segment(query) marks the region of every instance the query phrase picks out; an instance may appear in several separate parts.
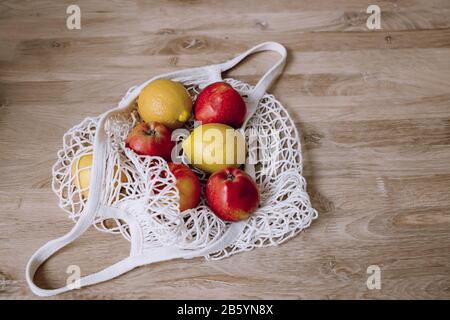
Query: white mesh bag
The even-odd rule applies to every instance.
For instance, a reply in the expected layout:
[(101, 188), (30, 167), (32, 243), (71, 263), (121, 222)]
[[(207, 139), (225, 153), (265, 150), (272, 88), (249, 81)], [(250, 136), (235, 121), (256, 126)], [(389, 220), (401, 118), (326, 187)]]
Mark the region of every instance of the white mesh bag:
[[(267, 88), (282, 72), (286, 58), (286, 49), (281, 45), (272, 41), (258, 45), (225, 63), (183, 70), (161, 75), (129, 90), (117, 107), (97, 117), (86, 119), (72, 128), (63, 137), (63, 147), (58, 153), (58, 159), (53, 168), (53, 189), (59, 199), (59, 205), (76, 223), (69, 233), (47, 243), (36, 251), (26, 266), (26, 279), (32, 291), (39, 296), (49, 296), (112, 279), (136, 267), (159, 261), (202, 256), (208, 259), (222, 259), (238, 252), (279, 244), (295, 235), (310, 225), (318, 214), (312, 207), (306, 189), (306, 182), (302, 174), (302, 164), (300, 140), (294, 123), (281, 103), (272, 95), (266, 93)], [(130, 129), (140, 121), (136, 108), (136, 100), (141, 91), (147, 84), (156, 79), (170, 79), (178, 81), (186, 86), (194, 99), (200, 90), (209, 84), (218, 81), (225, 81), (231, 85), (244, 97), (248, 110), (244, 125), (240, 130), (245, 133), (248, 150), (245, 171), (254, 177), (261, 194), (260, 208), (247, 220), (233, 223), (224, 222), (214, 215), (203, 200), (197, 208), (179, 213), (179, 196), (174, 177), (168, 168), (166, 161), (159, 157), (139, 156), (125, 146), (125, 139)], [(92, 225), (105, 232), (122, 234), (131, 244), (130, 256), (100, 272), (82, 277), (77, 286), (69, 285), (56, 289), (43, 289), (34, 284), (34, 276), (39, 266), (59, 250), (83, 234)], [(260, 51), (275, 51), (282, 57), (261, 79), (254, 87), (234, 79), (222, 79), (222, 73), (236, 65), (246, 57)], [(75, 182), (81, 171), (73, 173), (71, 168), (80, 155), (91, 154), (93, 158), (89, 189), (81, 190)], [(202, 171), (195, 169), (203, 185), (207, 178)], [(180, 145), (184, 137), (180, 135), (177, 140), (177, 149), (182, 155)], [(186, 125), (186, 129), (193, 130), (194, 122), (192, 118)]]

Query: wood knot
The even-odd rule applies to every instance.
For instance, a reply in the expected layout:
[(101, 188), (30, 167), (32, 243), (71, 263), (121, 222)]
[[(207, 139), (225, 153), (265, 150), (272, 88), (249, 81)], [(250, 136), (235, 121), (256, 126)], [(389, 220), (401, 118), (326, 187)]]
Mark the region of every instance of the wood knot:
[(391, 44), (392, 40), (392, 37), (389, 35), (388, 34), (385, 38), (385, 40), (387, 44)]
[(161, 28), (163, 29), (159, 29), (156, 33), (158, 35), (164, 35), (171, 34), (175, 34), (175, 30), (171, 28)]
[(0, 292), (5, 291), (9, 283), (10, 284), (12, 282), (12, 278), (10, 277), (5, 273), (1, 271), (0, 272)]
[(311, 203), (312, 201), (314, 208), (321, 214), (335, 211), (335, 207), (334, 203), (327, 198), (319, 192), (314, 190), (313, 190), (311, 198)]
[(172, 66), (177, 66), (178, 61), (178, 57), (176, 56), (174, 56), (169, 59), (169, 64)]
[(322, 274), (331, 274), (336, 267), (337, 265), (336, 258), (333, 256), (326, 261), (324, 262), (320, 265), (320, 270)]
[(264, 20), (260, 21), (262, 20), (257, 20), (255, 24), (258, 27), (262, 30), (264, 30), (268, 28), (268, 22)]
[(316, 132), (312, 132), (310, 133), (305, 133), (304, 136), (304, 140), (306, 144), (320, 145), (321, 144), (320, 140), (324, 137), (322, 134)]
[(67, 43), (63, 42), (58, 42), (60, 41), (53, 40), (52, 42), (51, 40), (50, 46), (53, 48), (62, 48), (67, 47)]
[(334, 256), (333, 256), (328, 260), (321, 264), (320, 269), (321, 273), (327, 275), (331, 276), (338, 279), (340, 281), (347, 282), (351, 280), (354, 272), (347, 266), (344, 266), (342, 263), (338, 263), (338, 262)]
[(182, 47), (185, 49), (197, 49), (201, 48), (205, 46), (205, 41), (204, 41), (200, 39), (194, 38), (192, 39), (187, 39), (183, 42)]
[(360, 13), (354, 12), (345, 12), (343, 15), (343, 19), (345, 24), (348, 26), (353, 26), (360, 23), (361, 22), (363, 17), (362, 16)]
[(9, 102), (8, 100), (4, 100), (1, 104), (0, 102), (0, 109), (5, 109), (9, 106)]

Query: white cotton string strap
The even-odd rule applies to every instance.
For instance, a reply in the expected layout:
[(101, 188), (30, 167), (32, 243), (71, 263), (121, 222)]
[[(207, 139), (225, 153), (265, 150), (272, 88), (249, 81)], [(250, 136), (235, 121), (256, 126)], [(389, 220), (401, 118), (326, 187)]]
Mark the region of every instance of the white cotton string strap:
[[(219, 251), (233, 243), (235, 239), (239, 236), (245, 225), (243, 221), (232, 225), (219, 240), (202, 249), (196, 250), (188, 250), (171, 247), (166, 247), (154, 248), (150, 254), (142, 255), (131, 248), (130, 256), (96, 273), (81, 277), (78, 283), (71, 283), (59, 288), (53, 289), (44, 289), (37, 286), (34, 281), (34, 276), (37, 270), (45, 261), (62, 248), (80, 236), (85, 231), (75, 228), (81, 224), (77, 223), (70, 233), (63, 237), (49, 242), (38, 250), (31, 258), (26, 269), (26, 278), (32, 292), (39, 296), (51, 296), (110, 280), (123, 274), (139, 266), (157, 262), (180, 258), (188, 259), (206, 255), (212, 252)], [(125, 219), (126, 215), (116, 208), (106, 208), (104, 207), (100, 210), (108, 210), (114, 217)], [(141, 236), (136, 226), (132, 224), (131, 233), (133, 238)]]
[[(240, 129), (241, 133), (245, 134), (245, 129), (248, 122), (256, 111), (260, 101), (268, 89), (283, 71), (286, 61), (287, 53), (286, 48), (281, 44), (274, 42), (264, 42), (252, 48), (230, 60), (221, 64), (215, 65), (218, 67), (220, 74), (234, 67), (250, 55), (261, 52), (268, 51), (272, 51), (278, 53), (281, 57), (261, 78), (250, 93), (247, 99), (247, 113), (242, 126)], [(245, 164), (245, 171), (255, 179), (255, 170), (254, 165), (248, 163), (248, 157)]]
[(29, 260), (26, 269), (26, 279), (32, 291), (36, 294), (42, 296), (49, 296), (70, 290), (72, 289), (68, 286), (62, 288), (50, 290), (39, 288), (34, 281), (34, 276), (39, 267), (55, 253), (75, 240), (85, 232), (93, 222), (96, 214), (100, 207), (101, 189), (104, 171), (104, 166), (106, 154), (106, 147), (105, 142), (106, 138), (104, 126), (107, 116), (115, 110), (106, 113), (102, 116), (96, 131), (93, 156), (93, 164), (91, 172), (91, 181), (89, 191), (89, 195), (86, 208), (80, 218), (70, 232), (63, 236), (54, 240), (50, 241), (37, 250)]
[[(152, 248), (145, 252), (141, 249), (142, 231), (132, 215), (127, 212), (127, 208), (121, 209), (110, 207), (105, 207), (101, 200), (103, 191), (107, 156), (107, 135), (105, 127), (106, 121), (117, 113), (125, 111), (135, 100), (143, 88), (152, 81), (158, 79), (175, 79), (184, 83), (197, 83), (207, 84), (221, 79), (221, 73), (233, 67), (248, 56), (254, 53), (264, 51), (274, 51), (280, 54), (281, 58), (261, 79), (250, 93), (247, 100), (248, 108), (245, 124), (254, 114), (259, 101), (263, 96), (268, 88), (282, 71), (286, 58), (286, 50), (282, 45), (272, 42), (267, 42), (256, 46), (231, 60), (221, 64), (182, 70), (158, 76), (130, 90), (115, 109), (109, 111), (102, 115), (96, 127), (93, 145), (93, 162), (88, 196), (86, 206), (72, 230), (64, 236), (46, 243), (33, 254), (26, 267), (26, 279), (31, 290), (39, 296), (51, 296), (75, 289), (78, 286), (68, 285), (55, 289), (44, 289), (37, 286), (34, 281), (35, 274), (40, 266), (55, 253), (82, 235), (93, 223), (97, 215), (112, 217), (126, 221), (130, 227), (131, 235), (131, 245), (130, 256), (119, 262), (96, 273), (82, 277), (79, 282), (80, 287), (94, 284), (114, 278), (138, 266), (155, 262), (179, 258), (191, 258), (199, 256), (207, 256), (215, 252), (220, 252), (236, 242), (243, 233), (247, 223), (246, 221), (229, 224), (225, 232), (218, 238), (198, 248), (181, 248), (176, 244)], [(255, 172), (254, 167), (246, 165), (246, 170), (255, 178)]]
[(247, 112), (246, 119), (242, 127), (245, 128), (246, 124), (255, 112), (259, 101), (264, 95), (268, 89), (279, 76), (282, 72), (286, 62), (287, 52), (284, 46), (275, 42), (264, 42), (252, 48), (230, 60), (224, 63), (217, 65), (220, 69), (220, 72), (224, 72), (232, 68), (249, 56), (255, 53), (267, 51), (277, 52), (281, 57), (262, 77), (255, 86), (248, 98), (249, 102), (247, 106)]

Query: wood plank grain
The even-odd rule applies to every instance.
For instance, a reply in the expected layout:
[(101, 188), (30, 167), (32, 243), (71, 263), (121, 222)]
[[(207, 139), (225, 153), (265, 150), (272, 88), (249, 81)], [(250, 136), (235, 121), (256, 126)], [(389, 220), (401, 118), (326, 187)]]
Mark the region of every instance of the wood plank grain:
[[(325, 299), (450, 299), (450, 83), (450, 2), (446, 0), (428, 2), (417, 0), (375, 1), (382, 9), (382, 30), (368, 31), (365, 25), (367, 4), (357, 0), (275, 1), (140, 1), (77, 1), (82, 11), (82, 30), (67, 30), (65, 9), (72, 1), (0, 1), (0, 299), (35, 298), (26, 285), (24, 271), (27, 260), (40, 245), (69, 231), (73, 224), (57, 206), (56, 198), (51, 189), (51, 169), (64, 132), (87, 116), (97, 115), (116, 105), (128, 88), (162, 72), (222, 62), (255, 44), (265, 41), (279, 41), (287, 47), (289, 54), (286, 70), (271, 91), (288, 110), (301, 134), (305, 177), (313, 206), (319, 211), (319, 217), (309, 229), (280, 246), (255, 250), (219, 261), (177, 260), (142, 267), (114, 280), (59, 296), (52, 299), (190, 298), (255, 299), (275, 298), (296, 299), (320, 298)], [(55, 287), (65, 283), (67, 265), (78, 264), (84, 274), (96, 272), (129, 254), (129, 243), (119, 235), (109, 235), (91, 229), (85, 235), (49, 261), (39, 270), (36, 280), (44, 287)], [(226, 75), (254, 84), (276, 59), (276, 55), (263, 53), (252, 57)], [(367, 267), (374, 264), (381, 266), (382, 290), (367, 290)]]

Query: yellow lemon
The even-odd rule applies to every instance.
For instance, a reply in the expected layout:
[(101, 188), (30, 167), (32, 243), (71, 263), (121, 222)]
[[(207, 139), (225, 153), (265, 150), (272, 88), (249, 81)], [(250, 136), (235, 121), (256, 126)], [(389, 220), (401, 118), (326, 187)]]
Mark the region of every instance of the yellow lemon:
[[(93, 157), (92, 153), (82, 155), (74, 160), (71, 167), (71, 177), (75, 177), (74, 182), (75, 186), (81, 190), (81, 194), (83, 198), (87, 199), (89, 192), (90, 180), (92, 164)], [(122, 183), (127, 183), (128, 181), (127, 177), (123, 171), (120, 178)], [(114, 177), (117, 170), (117, 165), (114, 168)], [(117, 187), (117, 181), (115, 185)]]
[(188, 138), (184, 140), (182, 145), (184, 153), (191, 164), (198, 168), (207, 172), (212, 173), (228, 167), (238, 167), (245, 162), (245, 156), (246, 150), (244, 137), (238, 131), (227, 125), (215, 123), (210, 123), (198, 127), (193, 130)]
[(138, 111), (142, 119), (148, 123), (154, 121), (161, 123), (169, 128), (174, 129), (181, 127), (190, 117), (192, 109), (192, 100), (186, 88), (181, 83), (169, 80), (160, 79), (151, 82), (142, 90), (138, 98)]

